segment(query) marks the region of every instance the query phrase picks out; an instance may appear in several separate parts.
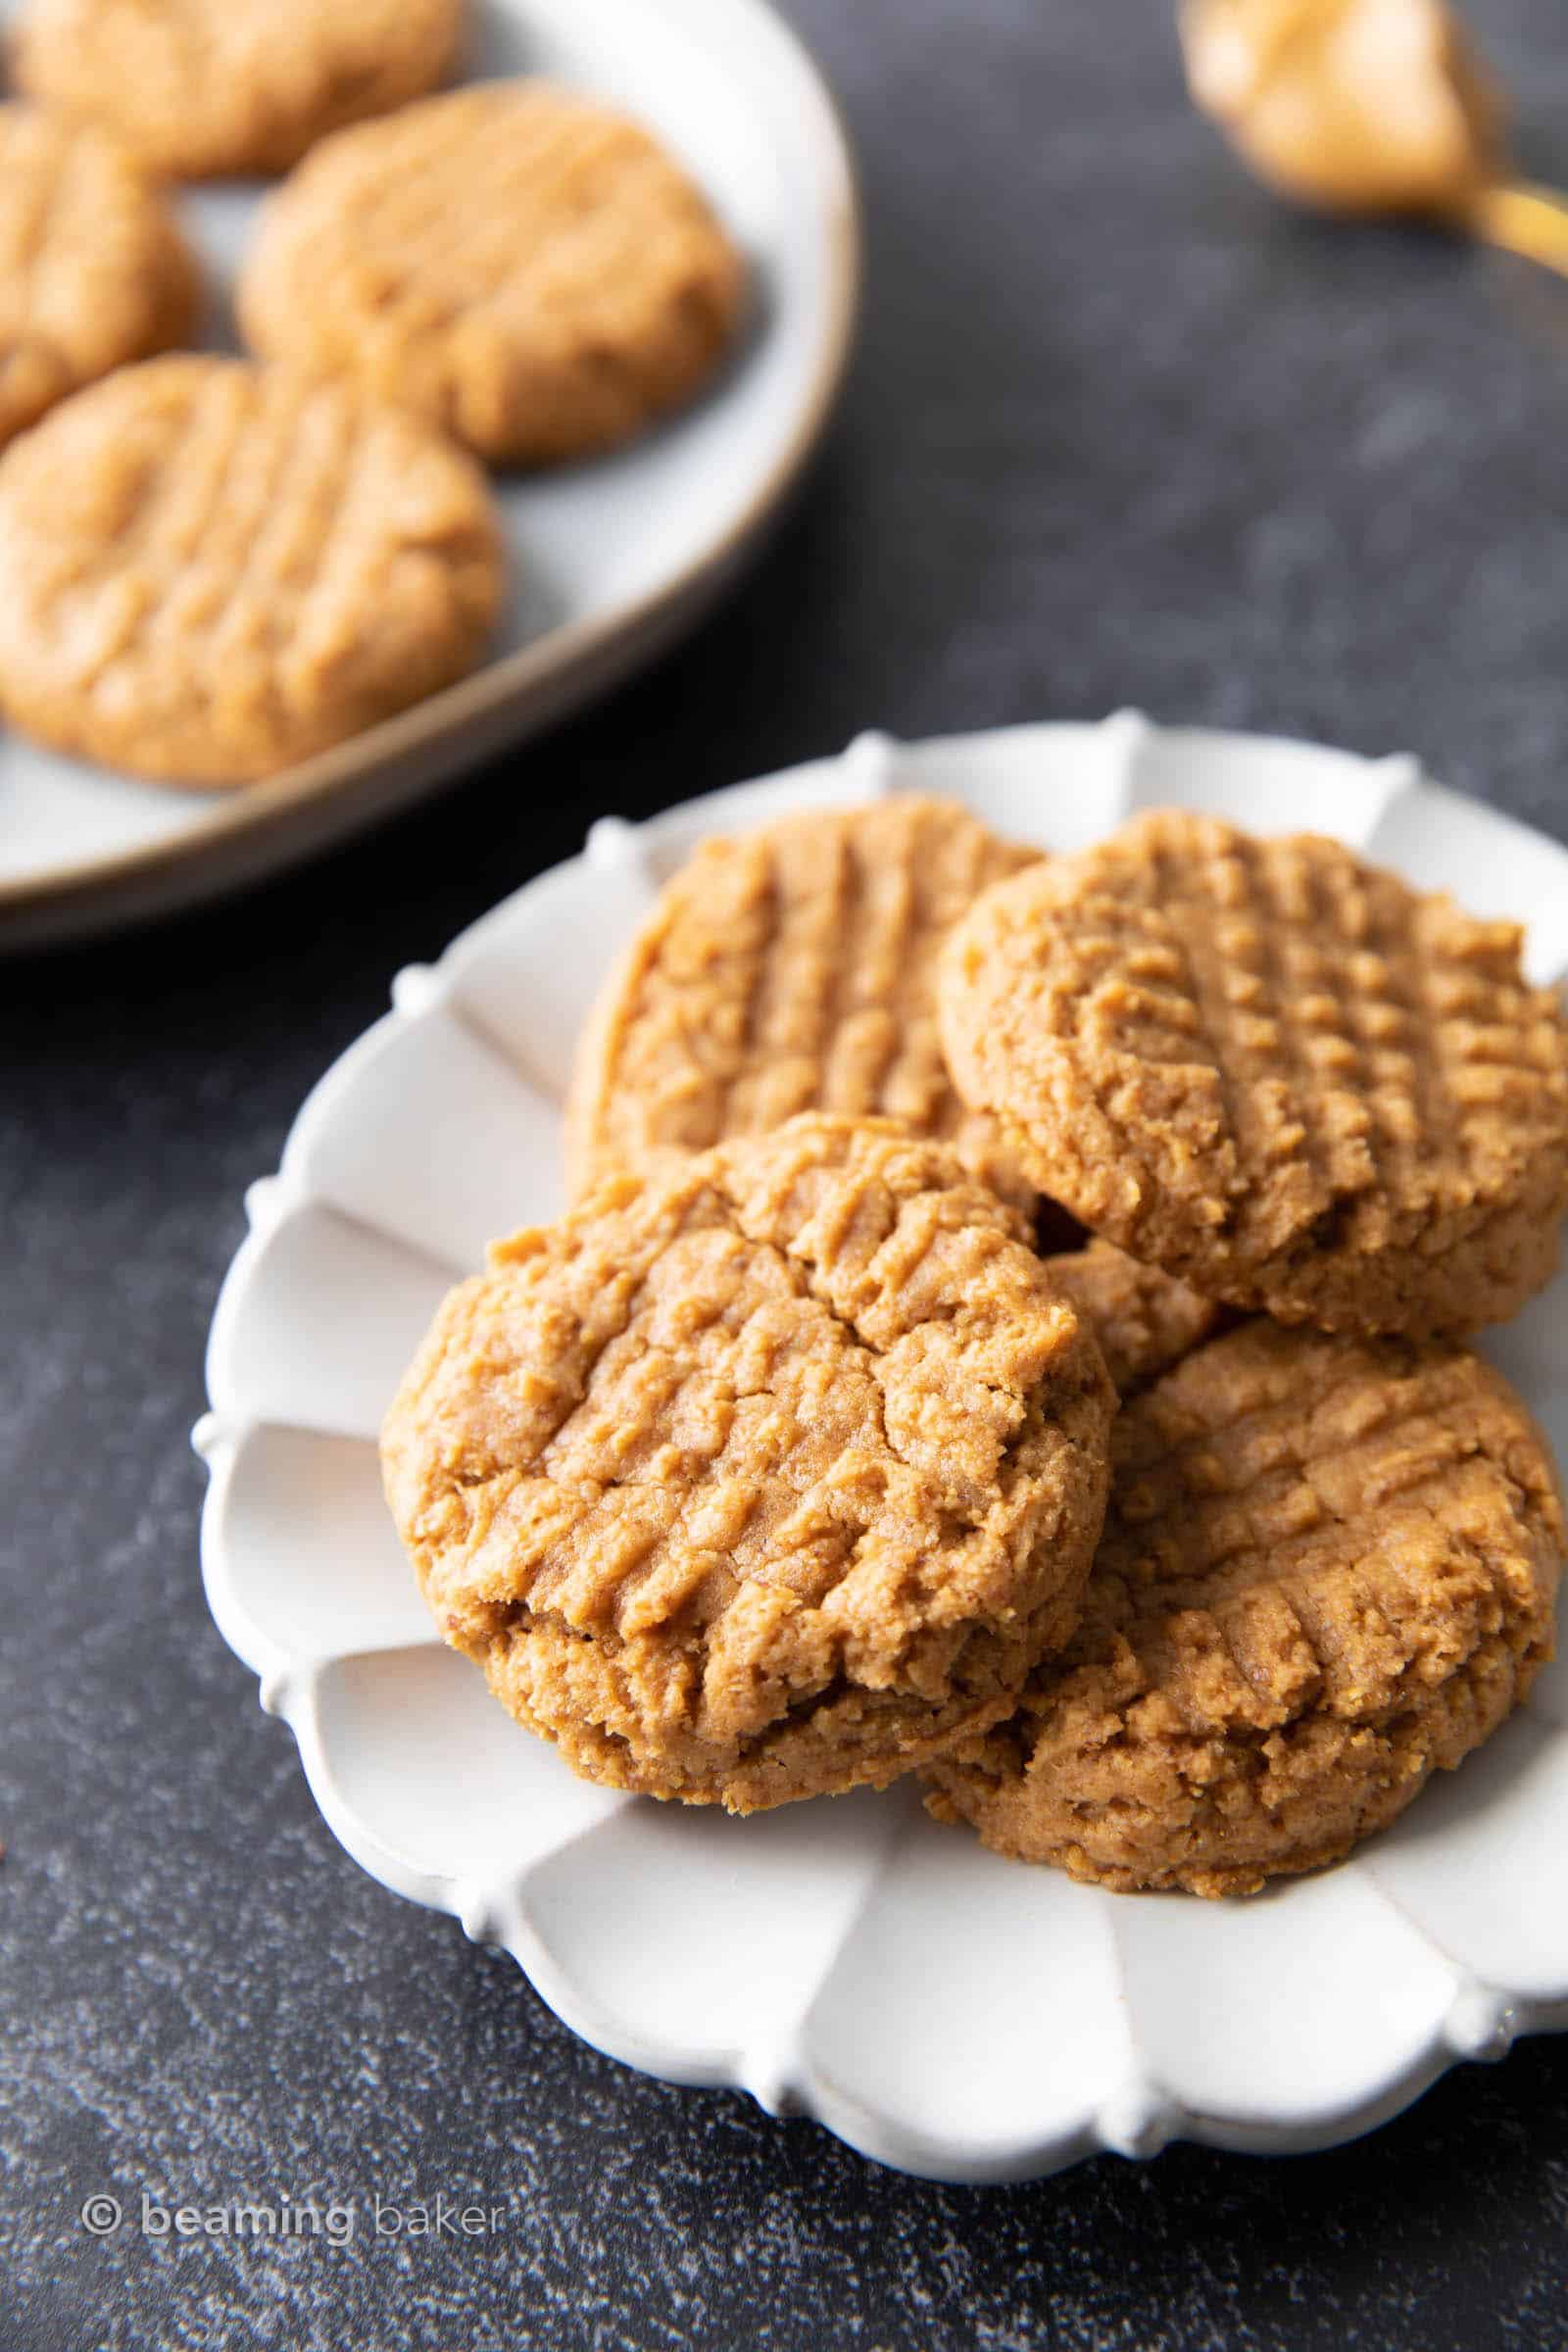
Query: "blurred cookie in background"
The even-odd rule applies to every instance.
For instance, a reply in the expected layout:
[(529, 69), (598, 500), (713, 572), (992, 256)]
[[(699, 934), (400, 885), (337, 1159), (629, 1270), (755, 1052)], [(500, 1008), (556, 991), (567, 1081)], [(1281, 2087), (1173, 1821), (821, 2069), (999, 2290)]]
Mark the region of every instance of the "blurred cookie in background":
[(0, 104), (0, 441), (9, 441), (62, 400), (123, 364), (167, 351), (192, 333), (200, 301), (200, 270), (167, 203), (121, 141), (99, 129), (61, 121), (27, 105)]
[(12, 723), (59, 750), (171, 783), (211, 786), (242, 783), (304, 760), (451, 683), (477, 662), (498, 613), (505, 565), (487, 483), (466, 457), (400, 412), (378, 409), (352, 392), (224, 359), (190, 354), (126, 368), (65, 404), (0, 461), (0, 689)]
[(690, 401), (711, 377), (738, 329), (747, 276), (740, 254), (696, 184), (646, 129), (595, 102), (541, 80), (473, 84), (343, 133), (321, 146), (269, 202), (237, 293), (241, 327), (256, 352), (350, 378), (374, 396), (398, 401), (497, 466), (549, 464), (611, 449)]
[(25, 0), (11, 39), (13, 76), (20, 89), (65, 115), (110, 124), (159, 173), (178, 178), (272, 173), (289, 169), (318, 139), (342, 126), (402, 105), (433, 89), (456, 65), (462, 45), (466, 0), (179, 0), (179, 5), (147, 5), (147, 0)]

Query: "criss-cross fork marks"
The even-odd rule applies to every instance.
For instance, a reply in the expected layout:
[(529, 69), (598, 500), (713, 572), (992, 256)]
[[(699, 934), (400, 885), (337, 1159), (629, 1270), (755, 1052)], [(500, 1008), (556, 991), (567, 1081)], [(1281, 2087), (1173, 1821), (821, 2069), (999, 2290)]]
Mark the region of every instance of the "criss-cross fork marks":
[(615, 1017), (603, 1067), (581, 1074), (599, 1095), (591, 1139), (598, 1161), (665, 1145), (698, 1150), (733, 1134), (766, 1131), (802, 1110), (901, 1116), (922, 1133), (957, 1137), (968, 1119), (949, 1081), (937, 1033), (933, 967), (944, 936), (981, 889), (1032, 859), (1033, 854), (1002, 843), (955, 805), (898, 797), (852, 810), (811, 812), (741, 840), (710, 843), (668, 886), (648, 929), (648, 948)]
[(867, 1690), (898, 1689), (914, 1650), (929, 1681), (982, 1625), (1027, 1659), (1021, 1628), (1082, 1580), (1098, 1507), (1109, 1396), (1087, 1339), (998, 1203), (957, 1178), (950, 1157), (895, 1129), (810, 1123), (748, 1141), (499, 1250), (492, 1273), (453, 1295), (387, 1425), (388, 1485), (395, 1511), (445, 1631), (480, 1652), (555, 1632), (651, 1651), (720, 1658), (719, 1681), (769, 1719), (839, 1671), (854, 1671)]
[(1456, 1669), (1485, 1642), (1513, 1627), (1522, 1652), (1544, 1624), (1565, 1537), (1553, 1475), (1523, 1410), (1494, 1373), (1460, 1348), (1414, 1352), (1255, 1324), (1209, 1345), (1128, 1407), (1112, 1434), (1113, 1493), (1083, 1629), (1064, 1664), (1106, 1658), (1118, 1641), (1132, 1645), (1148, 1683), (1198, 1719), (1269, 1727), (1318, 1707), (1347, 1719), (1375, 1721)]
[[(585, 1630), (612, 1623), (621, 1635), (726, 1605), (746, 1579), (784, 1589), (815, 1607), (852, 1572), (894, 1600), (928, 1586), (934, 1565), (972, 1529), (1012, 1511), (1002, 1461), (1026, 1429), (1026, 1381), (1040, 1343), (973, 1364), (956, 1399), (949, 1384), (963, 1348), (934, 1344), (910, 1307), (935, 1289), (956, 1296), (984, 1257), (968, 1237), (929, 1225), (914, 1202), (880, 1235), (849, 1281), (860, 1303), (859, 1323), (813, 1288), (810, 1267), (714, 1218), (713, 1196), (697, 1196), (672, 1236), (634, 1277), (612, 1327), (554, 1391), (538, 1446), (513, 1449), (516, 1421), (496, 1427), (497, 1384), (530, 1388), (550, 1378), (560, 1302), (549, 1284), (524, 1284), (503, 1298), (506, 1356), (486, 1356), (483, 1388), (456, 1438), (485, 1501), (468, 1498), (470, 1567), (488, 1597), (499, 1513), (514, 1566), (511, 1595)], [(961, 1427), (964, 1462), (938, 1476), (935, 1457)], [(868, 1343), (863, 1326), (899, 1332), (886, 1348)], [(517, 1542), (526, 1526), (543, 1544)]]
[(1550, 1650), (1552, 1606), (1566, 1542), (1555, 1473), (1524, 1407), (1498, 1376), (1463, 1350), (1355, 1342), (1255, 1321), (1198, 1350), (1123, 1410), (1112, 1436), (1112, 1499), (1077, 1635), (1032, 1675), (1015, 1717), (972, 1750), (931, 1768), (938, 1809), (971, 1820), (991, 1845), (1118, 1888), (1181, 1886), (1207, 1896), (1253, 1891), (1271, 1875), (1311, 1869), (1336, 1859), (1401, 1813), (1435, 1769), (1454, 1767), (1504, 1720)]
[(997, 1115), (1004, 1143), (1038, 1185), (1103, 1237), (1233, 1304), (1341, 1329), (1444, 1334), (1505, 1318), (1549, 1278), (1568, 1193), (1568, 1027), (1556, 999), (1523, 979), (1516, 926), (1473, 920), (1444, 897), (1423, 897), (1323, 837), (1257, 842), (1225, 823), (1181, 811), (1152, 811), (1097, 847), (1021, 874), (981, 898), (945, 949), (939, 985), (944, 1045), (965, 1100)]
[(1083, 1019), (1151, 1066), (1192, 1065), (1211, 1073), (1213, 1105), (1234, 1159), (1235, 1228), (1245, 1240), (1250, 1222), (1306, 1237), (1327, 1217), (1350, 1216), (1357, 1241), (1374, 1248), (1401, 1228), (1420, 1229), (1434, 1205), (1460, 1204), (1501, 1183), (1562, 1118), (1562, 1039), (1520, 974), (1515, 927), (1473, 920), (1443, 900), (1423, 899), (1321, 838), (1255, 841), (1225, 826), (1155, 816), (1131, 829), (1101, 892), (1088, 901), (1077, 949), (1086, 966), (1115, 966), (1086, 997)]
[(695, 1614), (710, 1622), (750, 1578), (818, 1606), (874, 1540), (877, 1576), (890, 1573), (889, 1541), (898, 1541), (904, 1578), (917, 1577), (924, 1548), (949, 1535), (942, 1510), (889, 1445), (874, 1365), (823, 1304), (810, 1299), (776, 1254), (710, 1231), (672, 1248), (650, 1276), (636, 1318), (600, 1357), (590, 1393), (541, 1457), (541, 1481), (572, 1497), (570, 1530), (542, 1556), (518, 1597), (582, 1629), (612, 1623), (623, 1637)]

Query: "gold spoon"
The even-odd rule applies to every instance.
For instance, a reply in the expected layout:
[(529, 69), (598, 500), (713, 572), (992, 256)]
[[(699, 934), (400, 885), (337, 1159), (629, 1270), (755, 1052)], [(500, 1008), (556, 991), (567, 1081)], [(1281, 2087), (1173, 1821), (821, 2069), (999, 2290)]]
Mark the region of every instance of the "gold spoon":
[(1297, 202), (1339, 214), (1423, 216), (1568, 274), (1568, 197), (1513, 179), (1508, 163), (1502, 99), (1444, 0), (1184, 0), (1180, 22), (1189, 84), (1196, 103), (1218, 121), (1246, 162), (1264, 181)]
[(1476, 237), (1568, 275), (1568, 198), (1554, 190), (1520, 182), (1483, 187), (1461, 223)]

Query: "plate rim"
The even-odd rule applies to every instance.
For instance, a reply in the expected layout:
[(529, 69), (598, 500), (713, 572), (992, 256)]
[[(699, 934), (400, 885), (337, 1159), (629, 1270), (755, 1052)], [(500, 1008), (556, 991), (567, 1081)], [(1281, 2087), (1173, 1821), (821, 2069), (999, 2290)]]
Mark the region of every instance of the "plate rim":
[[(245, 886), (397, 813), (503, 747), (519, 744), (620, 681), (657, 653), (715, 599), (798, 482), (823, 434), (843, 386), (853, 349), (863, 280), (863, 211), (853, 146), (841, 103), (804, 39), (767, 0), (727, 0), (736, 20), (788, 52), (817, 155), (825, 205), (827, 275), (810, 381), (785, 442), (723, 532), (660, 584), (599, 615), (564, 621), (408, 710), (277, 775), (222, 794), (206, 824), (190, 834), (82, 859), (45, 874), (0, 881), (0, 954), (20, 953), (126, 922), (139, 921)], [(667, 13), (702, 15), (705, 0), (657, 0)], [(271, 836), (268, 853), (247, 863), (242, 853)]]
[[(1525, 2034), (1568, 2031), (1568, 1997), (1510, 1991), (1450, 1953), (1420, 1920), (1414, 1930), (1449, 1970), (1455, 1990), (1400, 2054), (1322, 2109), (1282, 2115), (1267, 2103), (1211, 2113), (1152, 2079), (1133, 2041), (1131, 2074), (1075, 2121), (982, 2149), (881, 2111), (867, 2096), (838, 2085), (805, 2045), (798, 2019), (782, 2065), (760, 2068), (750, 2047), (683, 2054), (678, 2042), (638, 2032), (578, 1985), (530, 1913), (528, 1887), (536, 1863), (480, 1877), (460, 1862), (443, 1873), (396, 1851), (338, 1786), (317, 1703), (334, 1658), (282, 1650), (249, 1626), (231, 1586), (222, 1531), (226, 1497), (246, 1442), (276, 1419), (222, 1408), (220, 1364), (243, 1298), (272, 1231), (294, 1212), (316, 1206), (355, 1220), (313, 1185), (298, 1140), (334, 1114), (334, 1100), (372, 1040), (434, 1015), (474, 1021), (460, 1000), (466, 961), (484, 933), (570, 868), (598, 862), (593, 827), (586, 847), (516, 887), (456, 934), (432, 964), (405, 966), (392, 980), (391, 1006), (347, 1046), (307, 1092), (287, 1132), (276, 1175), (261, 1178), (246, 1194), (247, 1227), (215, 1302), (208, 1355), (208, 1407), (191, 1436), (209, 1477), (201, 1517), (201, 1566), (208, 1606), (226, 1645), (259, 1680), (261, 1706), (289, 1724), (312, 1798), (337, 1842), (376, 1882), (406, 1899), (457, 1919), (471, 1941), (505, 1949), (566, 2029), (618, 2062), (674, 2084), (746, 2090), (770, 2114), (809, 2116), (866, 2158), (927, 2180), (993, 2185), (1041, 2178), (1094, 2154), (1114, 2153), (1142, 2162), (1178, 2140), (1248, 2154), (1306, 2153), (1347, 2143), (1394, 2119), (1458, 2062), (1499, 2059)], [(960, 754), (967, 748), (1121, 732), (1133, 751), (1149, 732), (1194, 744), (1346, 758), (1343, 747), (1259, 731), (1182, 725), (1152, 730), (1138, 712), (1119, 711), (1107, 719), (1030, 722), (894, 743), (882, 735), (860, 736), (840, 756), (814, 759), (672, 805), (642, 819), (601, 818), (604, 851), (616, 860), (691, 823), (724, 822), (727, 803), (740, 823), (761, 822), (770, 802), (820, 801), (828, 778), (845, 799), (867, 797), (901, 754)], [(1405, 754), (1383, 760), (1350, 753), (1381, 808), (1410, 787), (1461, 805), (1568, 870), (1568, 846), (1506, 811), (1431, 778)], [(895, 790), (929, 789), (911, 767)]]

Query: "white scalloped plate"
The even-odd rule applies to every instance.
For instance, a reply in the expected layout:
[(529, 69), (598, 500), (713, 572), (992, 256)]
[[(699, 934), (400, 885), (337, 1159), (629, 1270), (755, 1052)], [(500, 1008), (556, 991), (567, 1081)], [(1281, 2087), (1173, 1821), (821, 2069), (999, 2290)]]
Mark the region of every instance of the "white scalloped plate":
[[(868, 737), (845, 755), (688, 804), (637, 827), (603, 819), (582, 856), (542, 875), (459, 938), (436, 965), (400, 974), (392, 1010), (333, 1065), (299, 1113), (278, 1175), (250, 1194), (251, 1230), (225, 1281), (210, 1338), (203, 1561), (214, 1617), (296, 1736), (315, 1799), (340, 1841), (376, 1879), (512, 1951), (552, 2008), (600, 2049), (671, 2081), (743, 2085), (773, 2111), (806, 2110), (873, 2158), (937, 2178), (994, 2180), (1038, 2175), (1104, 2148), (1144, 2157), (1178, 2134), (1236, 2149), (1299, 2150), (1351, 2137), (1404, 2106), (1456, 2057), (1495, 2057), (1520, 2034), (1568, 2024), (1568, 1660), (1488, 1749), (1348, 1864), (1244, 1903), (1113, 1895), (1004, 1861), (926, 1818), (909, 1789), (795, 1806), (748, 1822), (623, 1797), (583, 1785), (492, 1702), (476, 1670), (434, 1641), (380, 1498), (374, 1438), (383, 1407), (439, 1297), (493, 1234), (557, 1211), (560, 1102), (576, 1028), (604, 968), (662, 879), (705, 833), (747, 828), (789, 809), (910, 788), (954, 793), (1003, 832), (1057, 849), (1096, 839), (1140, 805), (1191, 804), (1271, 830), (1325, 829), (1477, 909), (1525, 921), (1532, 972), (1545, 982), (1568, 970), (1568, 851), (1422, 778), (1408, 760), (1374, 761), (1283, 740), (1157, 730), (1124, 713), (1101, 725), (1045, 725), (900, 748)], [(1567, 1276), (1492, 1346), (1568, 1453)]]
[[(671, 642), (723, 588), (800, 472), (823, 426), (847, 358), (857, 300), (858, 234), (852, 163), (831, 99), (804, 48), (763, 0), (473, 0), (466, 78), (540, 71), (618, 105), (659, 130), (704, 185), (750, 257), (757, 293), (749, 333), (709, 395), (663, 428), (596, 463), (495, 478), (514, 587), (490, 659), (470, 677), (302, 765), (236, 792), (168, 790), (52, 754), (19, 734), (0, 733), (0, 951), (93, 930), (191, 903), (271, 872), (391, 813), (608, 689)], [(237, 182), (181, 189), (175, 201), (209, 271), (209, 343), (235, 347), (228, 297), (262, 191)], [(0, 0), (0, 30), (20, 1)]]

